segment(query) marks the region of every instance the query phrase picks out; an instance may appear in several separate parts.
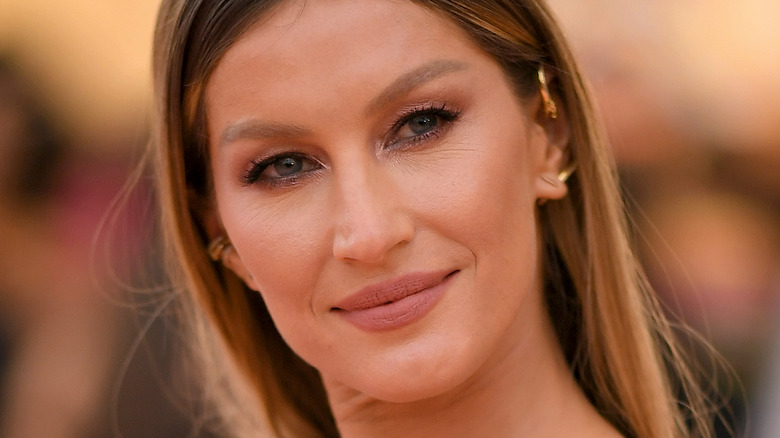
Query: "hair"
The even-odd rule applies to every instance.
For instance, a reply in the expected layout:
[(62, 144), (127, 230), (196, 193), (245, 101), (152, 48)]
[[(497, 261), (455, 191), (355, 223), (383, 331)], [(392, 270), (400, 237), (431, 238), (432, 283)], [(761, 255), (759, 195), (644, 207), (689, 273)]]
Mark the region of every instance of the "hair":
[[(539, 222), (543, 239), (544, 293), (553, 324), (571, 370), (587, 397), (602, 415), (627, 437), (658, 437), (711, 436), (706, 399), (676, 346), (674, 336), (632, 253), (614, 165), (577, 65), (553, 16), (542, 0), (413, 0), (453, 21), (502, 66), (521, 100), (537, 90), (536, 71), (541, 65), (553, 74), (552, 89), (570, 124), (569, 160), (577, 169), (568, 182), (569, 196), (539, 207)], [(278, 436), (339, 437), (318, 372), (292, 352), (276, 330), (260, 295), (248, 289), (233, 273), (208, 258), (204, 213), (214, 201), (205, 124), (204, 90), (211, 74), (223, 55), (248, 27), (262, 19), (281, 0), (164, 0), (156, 28), (154, 61), (156, 108), (154, 145), (159, 182), (160, 205), (173, 279), (186, 293), (181, 296), (189, 332), (197, 335), (208, 365), (205, 374), (225, 379), (232, 384), (219, 394), (212, 394), (235, 436), (241, 434), (239, 425), (254, 414)], [(214, 361), (225, 348), (236, 369), (232, 375), (220, 374)], [(236, 413), (242, 403), (229, 401), (256, 395), (261, 406), (257, 412)]]

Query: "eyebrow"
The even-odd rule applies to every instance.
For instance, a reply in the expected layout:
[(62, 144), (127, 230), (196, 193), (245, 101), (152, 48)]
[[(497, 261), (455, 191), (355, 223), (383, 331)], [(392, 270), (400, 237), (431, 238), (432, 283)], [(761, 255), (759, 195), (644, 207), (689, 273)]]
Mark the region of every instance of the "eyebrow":
[[(401, 75), (375, 97), (367, 106), (366, 112), (369, 113), (384, 105), (397, 99), (415, 88), (449, 73), (464, 70), (469, 66), (465, 63), (451, 60), (437, 60), (423, 65)], [(220, 146), (241, 139), (248, 138), (252, 139), (277, 138), (303, 136), (311, 134), (310, 130), (301, 126), (293, 124), (273, 122), (266, 122), (253, 119), (240, 121), (227, 127), (223, 132), (220, 139)]]
[(222, 145), (233, 142), (239, 139), (248, 138), (252, 139), (275, 138), (302, 136), (309, 134), (309, 130), (298, 125), (273, 122), (263, 122), (253, 119), (241, 121), (231, 125), (224, 130), (221, 137), (220, 144)]
[(465, 63), (451, 60), (438, 60), (423, 65), (403, 74), (394, 81), (369, 103), (366, 112), (369, 113), (384, 105), (397, 99), (415, 88), (449, 73), (464, 70), (469, 66)]

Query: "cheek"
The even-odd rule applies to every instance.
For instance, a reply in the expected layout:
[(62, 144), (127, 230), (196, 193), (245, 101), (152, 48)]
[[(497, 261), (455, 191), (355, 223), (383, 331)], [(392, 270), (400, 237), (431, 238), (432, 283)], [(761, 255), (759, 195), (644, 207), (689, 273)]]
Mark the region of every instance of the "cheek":
[[(442, 226), (450, 230), (453, 238), (466, 240), (481, 247), (496, 244), (495, 248), (518, 243), (517, 239), (535, 229), (535, 197), (527, 154), (527, 145), (522, 130), (518, 130), (514, 136), (489, 136), (464, 142), (468, 147), (459, 150), (457, 159), (443, 163), (438, 169), (425, 177), (425, 181), (420, 181), (415, 192), (419, 197), (418, 203), (429, 217), (436, 217)], [(496, 127), (495, 132), (507, 132)]]
[[(320, 271), (324, 256), (329, 254), (325, 227), (318, 226), (317, 220), (320, 215), (315, 204), (292, 199), (282, 199), (274, 205), (259, 202), (251, 193), (227, 198), (219, 205), (223, 223), (244, 265), (253, 277), (274, 319), (293, 317), (309, 311), (312, 292), (317, 281), (316, 273)], [(287, 205), (295, 201), (295, 206)]]
[[(521, 130), (517, 135), (471, 142), (473, 146), (454, 164), (443, 165), (435, 178), (430, 174), (418, 201), (424, 213), (421, 220), (428, 223), (422, 227), (432, 230), (447, 241), (455, 242), (471, 254), (475, 264), (474, 277), (475, 282), (474, 298), (470, 306), (478, 315), (492, 314), (489, 319), (475, 320), (474, 324), (496, 323), (504, 324), (518, 311), (528, 293), (537, 289), (537, 224), (535, 212), (536, 203), (526, 141)], [(480, 299), (487, 296), (495, 298), (490, 300)]]

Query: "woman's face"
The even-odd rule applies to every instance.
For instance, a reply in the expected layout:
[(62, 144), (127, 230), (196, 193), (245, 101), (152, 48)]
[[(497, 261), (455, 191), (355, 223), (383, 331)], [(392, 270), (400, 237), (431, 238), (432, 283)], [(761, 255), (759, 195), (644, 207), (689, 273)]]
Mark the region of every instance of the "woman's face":
[(470, 41), (458, 27), (436, 13), (406, 1), (333, 0), (285, 3), (250, 29), (227, 51), (207, 85), (206, 104), (217, 217), (234, 246), (226, 264), (262, 295), (281, 335), (295, 352), (320, 371), (330, 391), (337, 384), (383, 400), (408, 401), (447, 392), (520, 350), (529, 359), (541, 341), (533, 335), (546, 323), (539, 285), (536, 199), (564, 197), (565, 187), (541, 181), (540, 176), (557, 174), (566, 129), (540, 117), (539, 99), (518, 100), (499, 65)]

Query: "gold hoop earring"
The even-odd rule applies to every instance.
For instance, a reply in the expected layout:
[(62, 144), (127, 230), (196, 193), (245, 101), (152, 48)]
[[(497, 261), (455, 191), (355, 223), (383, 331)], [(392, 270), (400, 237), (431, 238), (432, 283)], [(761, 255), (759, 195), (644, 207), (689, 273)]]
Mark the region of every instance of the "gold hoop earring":
[(208, 247), (207, 251), (210, 258), (214, 261), (223, 261), (224, 254), (232, 248), (232, 244), (226, 236), (220, 235), (211, 241)]
[(558, 110), (556, 104), (552, 98), (550, 93), (545, 71), (544, 67), (540, 66), (538, 70), (538, 79), (540, 86), (540, 91), (543, 101), (545, 112), (548, 118), (552, 119), (556, 119), (558, 116)]
[[(559, 184), (565, 184), (569, 177), (573, 174), (576, 169), (576, 164), (571, 164), (571, 165), (559, 172), (557, 176), (554, 178), (548, 175), (541, 175), (540, 178), (544, 181), (552, 186), (556, 186)], [(545, 205), (548, 199), (544, 198), (539, 198), (536, 205), (541, 206)]]
[(573, 164), (566, 168), (561, 171), (557, 176), (558, 181), (562, 182), (560, 183), (565, 183), (568, 179), (574, 172), (576, 170), (576, 166), (577, 165)]

